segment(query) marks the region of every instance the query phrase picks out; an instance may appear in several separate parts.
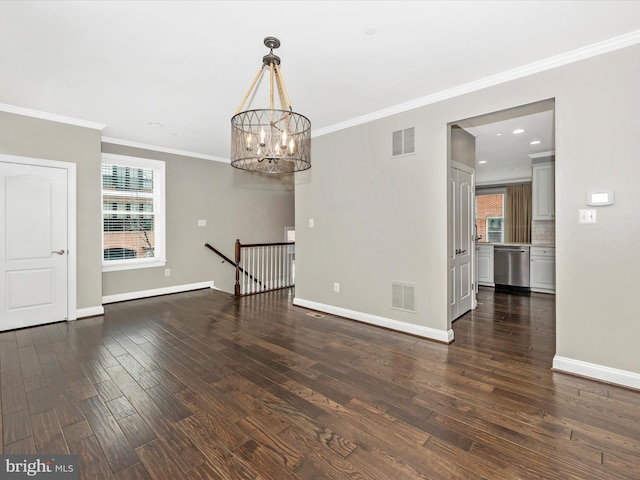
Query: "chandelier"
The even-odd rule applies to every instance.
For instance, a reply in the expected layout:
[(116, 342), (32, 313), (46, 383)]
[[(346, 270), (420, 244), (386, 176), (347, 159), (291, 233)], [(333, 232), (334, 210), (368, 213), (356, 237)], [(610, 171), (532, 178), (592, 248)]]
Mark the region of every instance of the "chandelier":
[[(270, 174), (279, 174), (292, 173), (309, 169), (311, 165), (310, 153), (311, 143), (311, 123), (308, 118), (293, 111), (280, 71), (280, 58), (273, 53), (273, 49), (280, 47), (280, 41), (274, 37), (265, 37), (264, 44), (271, 51), (263, 57), (263, 64), (235, 114), (231, 119), (231, 165), (237, 169)], [(241, 111), (266, 69), (270, 72), (269, 109), (257, 109)], [(274, 108), (274, 99), (276, 91), (281, 105), (281, 109)]]

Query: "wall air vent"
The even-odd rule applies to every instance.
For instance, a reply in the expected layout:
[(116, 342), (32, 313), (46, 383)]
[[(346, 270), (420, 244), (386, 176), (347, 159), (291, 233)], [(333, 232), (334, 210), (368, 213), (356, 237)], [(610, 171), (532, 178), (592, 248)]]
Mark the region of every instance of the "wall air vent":
[(400, 282), (392, 282), (392, 308), (416, 313), (416, 288), (415, 284)]
[(403, 130), (396, 131), (392, 133), (392, 155), (395, 157), (415, 153), (415, 127), (411, 127)]

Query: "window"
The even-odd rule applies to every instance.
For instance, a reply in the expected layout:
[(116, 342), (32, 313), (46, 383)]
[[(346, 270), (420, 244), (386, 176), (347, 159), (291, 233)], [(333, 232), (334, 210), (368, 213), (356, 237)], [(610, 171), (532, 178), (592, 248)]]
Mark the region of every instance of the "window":
[(499, 217), (488, 217), (486, 220), (486, 236), (487, 242), (492, 243), (504, 243), (504, 237), (503, 218)]
[(109, 271), (138, 268), (164, 266), (166, 262), (165, 255), (164, 180), (165, 162), (103, 153), (102, 174), (103, 259), (103, 271)]
[(504, 210), (505, 194), (506, 190), (503, 188), (493, 188), (491, 189), (478, 189), (476, 196), (476, 236), (479, 237), (478, 242), (483, 243), (504, 243)]

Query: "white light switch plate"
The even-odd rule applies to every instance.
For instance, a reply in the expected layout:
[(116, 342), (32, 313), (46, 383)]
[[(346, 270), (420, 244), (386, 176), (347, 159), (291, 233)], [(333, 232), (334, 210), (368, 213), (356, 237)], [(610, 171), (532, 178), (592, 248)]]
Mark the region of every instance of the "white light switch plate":
[(203, 219), (199, 219), (198, 221), (198, 225), (199, 227), (203, 227), (207, 225), (207, 221)]
[(595, 209), (579, 209), (579, 223), (584, 224), (590, 223), (593, 224), (597, 223), (597, 213)]

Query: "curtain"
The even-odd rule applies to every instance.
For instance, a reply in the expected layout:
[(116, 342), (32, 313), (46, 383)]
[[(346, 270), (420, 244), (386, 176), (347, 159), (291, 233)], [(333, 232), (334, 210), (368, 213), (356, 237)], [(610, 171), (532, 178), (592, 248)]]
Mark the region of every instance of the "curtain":
[(505, 237), (505, 243), (531, 243), (532, 197), (531, 183), (526, 184), (510, 185), (506, 187)]

